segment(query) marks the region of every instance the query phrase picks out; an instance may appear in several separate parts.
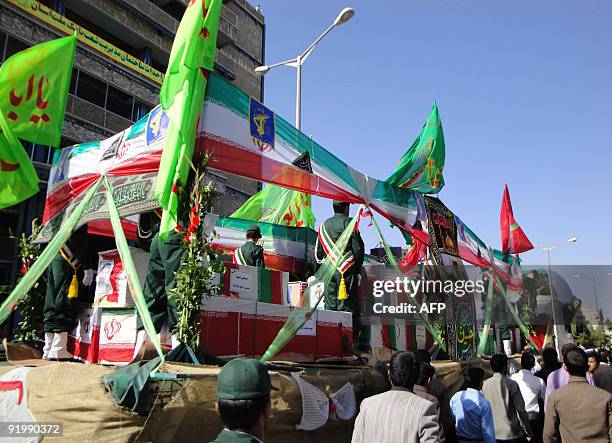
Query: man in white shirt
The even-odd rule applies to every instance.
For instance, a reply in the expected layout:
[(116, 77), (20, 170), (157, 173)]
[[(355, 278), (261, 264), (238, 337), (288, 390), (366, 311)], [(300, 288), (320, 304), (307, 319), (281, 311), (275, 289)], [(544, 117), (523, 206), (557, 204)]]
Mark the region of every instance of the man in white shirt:
[(542, 379), (532, 374), (532, 369), (535, 364), (535, 356), (530, 352), (524, 352), (521, 357), (521, 364), (522, 370), (517, 373), (512, 375), (511, 379), (515, 381), (518, 385), (525, 404), (525, 409), (529, 417), (529, 422), (534, 434), (532, 442), (537, 443), (541, 442), (542, 437), (543, 423), (540, 404), (544, 402), (546, 387)]

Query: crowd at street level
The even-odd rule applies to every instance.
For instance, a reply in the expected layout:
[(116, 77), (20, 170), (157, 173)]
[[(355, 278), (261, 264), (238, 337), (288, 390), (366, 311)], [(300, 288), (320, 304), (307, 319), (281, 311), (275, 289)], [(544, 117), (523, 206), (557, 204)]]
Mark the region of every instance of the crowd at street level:
[[(608, 351), (588, 352), (573, 344), (566, 344), (562, 350), (563, 364), (558, 361), (556, 350), (548, 347), (543, 354), (542, 366), (531, 351), (525, 350), (521, 356), (521, 369), (509, 376), (508, 356), (496, 353), (489, 362), (494, 375), (486, 380), (483, 368), (473, 366), (465, 369), (463, 387), (450, 398), (447, 387), (437, 379), (427, 351), (419, 350), (414, 353), (405, 351), (395, 353), (389, 362), (387, 372), (390, 389), (386, 392), (363, 399), (354, 426), (351, 443), (388, 442), (485, 442), (612, 442), (612, 362)], [(270, 393), (273, 387), (265, 365), (253, 359), (235, 359), (225, 365), (218, 378), (216, 408), (225, 427), (214, 442), (264, 442), (268, 428), (271, 410)]]

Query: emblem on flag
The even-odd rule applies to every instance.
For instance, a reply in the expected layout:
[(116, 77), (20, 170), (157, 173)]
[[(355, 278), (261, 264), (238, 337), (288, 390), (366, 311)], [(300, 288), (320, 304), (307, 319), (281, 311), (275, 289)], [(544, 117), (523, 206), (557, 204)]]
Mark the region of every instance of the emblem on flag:
[(260, 151), (265, 152), (269, 151), (274, 148), (275, 130), (275, 117), (273, 112), (255, 99), (251, 97), (250, 100), (249, 116), (250, 126), (250, 133), (253, 138), (254, 143), (257, 145)]
[(153, 109), (149, 115), (147, 122), (146, 129), (146, 141), (147, 147), (156, 141), (161, 137), (165, 136), (168, 126), (168, 118), (165, 112), (161, 108), (161, 106), (157, 106), (157, 107)]

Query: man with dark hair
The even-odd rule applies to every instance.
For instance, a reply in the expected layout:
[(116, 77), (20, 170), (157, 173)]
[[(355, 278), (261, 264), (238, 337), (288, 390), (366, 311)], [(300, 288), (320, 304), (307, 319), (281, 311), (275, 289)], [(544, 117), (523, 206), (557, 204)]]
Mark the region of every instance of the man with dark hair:
[(600, 349), (599, 351), (600, 359), (600, 363), (604, 365), (609, 365), (609, 352), (605, 349)]
[(494, 420), (496, 441), (524, 441), (525, 437), (531, 438), (533, 434), (525, 407), (524, 401), (518, 384), (507, 376), (508, 357), (504, 354), (494, 354), (491, 359), (490, 364), (494, 374), (490, 379), (484, 381), (482, 391), (486, 399), (490, 402)]
[[(547, 386), (546, 389), (544, 407), (545, 405), (545, 410), (547, 409), (548, 399), (552, 392), (561, 387), (567, 385), (569, 378), (569, 373), (562, 367), (549, 374), (546, 383)], [(577, 346), (573, 343), (568, 343), (562, 346), (561, 353), (565, 362), (566, 353), (570, 350), (577, 348)], [(592, 385), (593, 383), (591, 375), (587, 373), (587, 382)]]
[(485, 374), (483, 369), (478, 367), (469, 367), (464, 373), (464, 389), (455, 393), (451, 399), (450, 404), (455, 420), (455, 429), (458, 443), (476, 442), (495, 443), (495, 435), (494, 422), (491, 407), (489, 402), (480, 391), (482, 388)]
[(604, 389), (610, 393), (612, 393), (612, 369), (607, 365), (601, 365), (601, 359), (600, 354), (595, 351), (588, 354), (588, 358), (589, 372), (592, 377), (594, 386)]
[(246, 242), (239, 248), (234, 251), (234, 262), (240, 265), (247, 265), (261, 268), (265, 268), (263, 242), (260, 228), (256, 225), (252, 225), (247, 228), (246, 235)]
[(390, 391), (369, 397), (363, 400), (360, 406), (360, 411), (356, 419), (352, 436), (352, 443), (366, 443), (375, 442), (379, 443), (412, 442), (438, 442), (440, 433), (436, 408), (434, 404), (414, 394), (412, 390), (415, 377), (415, 361), (414, 354), (410, 352), (398, 352), (392, 356), (389, 366), (389, 376), (392, 386)]
[[(448, 387), (434, 375), (430, 382), (428, 393), (437, 399), (439, 407), (439, 421), (441, 429), (441, 433), (450, 441), (453, 441), (454, 429), (454, 419), (450, 407), (450, 397)], [(431, 355), (426, 349), (419, 349), (415, 351), (415, 360), (419, 363), (431, 363)], [(435, 368), (432, 367), (435, 375)], [(415, 393), (418, 395), (415, 389)]]
[(567, 384), (554, 391), (550, 396), (547, 404), (543, 438), (545, 443), (568, 442), (612, 442), (612, 394), (588, 384), (586, 378), (588, 366), (586, 353), (577, 347), (564, 351), (564, 367), (570, 376)]
[(431, 393), (431, 386), (435, 376), (435, 368), (429, 363), (417, 360), (415, 363), (415, 379), (413, 387), (413, 393), (420, 397), (432, 402), (435, 406), (438, 416), (438, 420), (441, 429), (440, 436), (440, 442), (445, 442), (445, 430), (441, 422), (440, 415), (440, 407), (438, 399)]
[(549, 347), (544, 349), (542, 353), (543, 361), (543, 368), (536, 372), (535, 375), (543, 380), (546, 385), (547, 379), (549, 374), (556, 370), (561, 368), (562, 364), (558, 360), (558, 353), (554, 347)]
[(230, 361), (222, 368), (217, 379), (217, 400), (215, 408), (219, 414), (225, 427), (217, 437), (214, 443), (224, 443), (239, 442), (260, 443), (264, 441), (271, 410), (270, 390), (278, 390), (273, 387), (266, 367), (258, 360), (238, 358)]
[(431, 384), (435, 375), (435, 368), (430, 363), (422, 362), (416, 362), (415, 378), (413, 388), (413, 392), (420, 397), (432, 402), (438, 407), (438, 401), (435, 396), (429, 394), (430, 390)]
[(517, 383), (524, 401), (526, 411), (529, 418), (529, 422), (534, 434), (533, 443), (539, 443), (541, 440), (542, 430), (543, 424), (540, 406), (540, 401), (543, 405), (546, 387), (542, 379), (532, 374), (531, 371), (535, 364), (535, 356), (530, 352), (524, 352), (521, 357), (521, 365), (522, 369), (517, 373), (512, 375), (511, 379)]

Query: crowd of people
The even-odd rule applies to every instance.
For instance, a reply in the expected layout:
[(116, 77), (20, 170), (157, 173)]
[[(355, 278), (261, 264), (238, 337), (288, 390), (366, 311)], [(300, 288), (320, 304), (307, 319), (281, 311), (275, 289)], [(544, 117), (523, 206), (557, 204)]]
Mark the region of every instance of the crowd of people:
[(562, 348), (563, 363), (558, 362), (556, 351), (552, 348), (545, 350), (542, 365), (536, 362), (536, 356), (528, 349), (521, 354), (521, 369), (510, 375), (509, 360), (505, 354), (494, 354), (490, 361), (492, 376), (485, 379), (485, 370), (480, 367), (468, 367), (464, 373), (464, 386), (450, 398), (450, 412), (442, 412), (441, 404), (446, 400), (443, 390), (436, 396), (431, 388), (434, 377), (431, 366), (409, 352), (399, 352), (392, 357), (389, 370), (392, 386), (391, 391), (368, 398), (363, 401), (353, 432), (353, 442), (440, 441), (477, 442), (611, 442), (612, 438), (612, 372), (607, 352), (586, 352), (572, 343)]
[[(361, 403), (352, 434), (352, 443), (387, 442), (546, 442), (612, 442), (612, 371), (608, 352), (587, 352), (573, 343), (562, 347), (562, 362), (558, 361), (556, 349), (546, 348), (541, 364), (530, 350), (525, 350), (520, 357), (520, 369), (510, 375), (512, 367), (506, 354), (494, 354), (490, 360), (492, 376), (488, 377), (483, 367), (471, 366), (465, 369), (463, 387), (450, 397), (448, 387), (438, 379), (428, 351), (420, 350), (414, 353), (406, 351), (394, 353), (388, 365), (387, 374), (390, 387), (388, 391), (364, 399)], [(225, 365), (218, 379), (217, 394), (217, 409), (225, 427), (215, 441), (220, 443), (233, 441), (264, 442), (271, 412), (270, 391), (274, 389), (265, 366), (256, 360), (236, 359)]]

